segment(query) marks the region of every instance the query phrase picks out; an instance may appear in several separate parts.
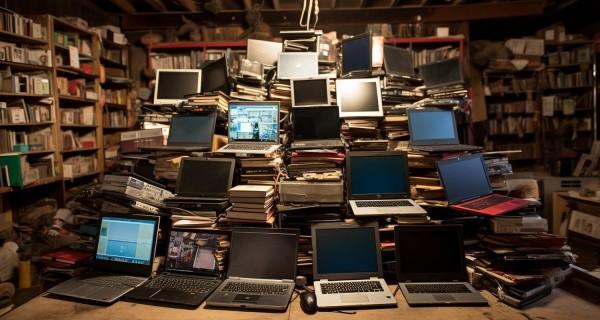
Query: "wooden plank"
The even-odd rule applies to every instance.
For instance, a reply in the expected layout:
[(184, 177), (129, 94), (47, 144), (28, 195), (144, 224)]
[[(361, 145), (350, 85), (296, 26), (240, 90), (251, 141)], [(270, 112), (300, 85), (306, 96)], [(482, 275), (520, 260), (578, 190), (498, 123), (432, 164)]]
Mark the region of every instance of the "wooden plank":
[(128, 0), (110, 0), (111, 4), (112, 3), (124, 12), (124, 13), (129, 14), (135, 14), (136, 12), (135, 6)]
[(167, 9), (165, 4), (160, 0), (144, 0), (145, 3), (152, 7), (155, 11), (160, 12), (165, 12)]

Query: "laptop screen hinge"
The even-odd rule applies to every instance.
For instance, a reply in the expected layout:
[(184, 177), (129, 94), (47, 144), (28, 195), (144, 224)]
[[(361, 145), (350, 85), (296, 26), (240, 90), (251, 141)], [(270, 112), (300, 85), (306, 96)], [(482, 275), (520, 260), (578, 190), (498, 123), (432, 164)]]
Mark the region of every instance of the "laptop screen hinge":
[(379, 278), (377, 277), (370, 277), (369, 280), (379, 280)]

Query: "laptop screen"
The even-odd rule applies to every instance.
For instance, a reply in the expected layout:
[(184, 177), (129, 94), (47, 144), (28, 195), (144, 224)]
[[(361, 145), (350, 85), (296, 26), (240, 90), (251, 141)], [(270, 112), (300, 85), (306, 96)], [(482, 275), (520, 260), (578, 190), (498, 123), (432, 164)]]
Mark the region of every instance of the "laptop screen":
[(226, 94), (230, 94), (230, 89), (228, 79), (228, 74), (227, 61), (225, 57), (221, 58), (221, 59), (214, 61), (209, 64), (205, 65), (202, 69), (202, 93), (212, 92), (216, 91), (220, 91)]
[(408, 183), (407, 162), (406, 155), (400, 152), (381, 152), (373, 153), (369, 152), (361, 153), (351, 152), (347, 154), (348, 168), (347, 173), (349, 180), (349, 196), (354, 199), (359, 198), (375, 199), (376, 198), (392, 198), (396, 197), (400, 198), (407, 197), (410, 193), (410, 186)]
[(291, 80), (292, 102), (292, 107), (301, 106), (321, 106), (330, 104), (328, 79), (305, 79), (301, 80)]
[(155, 90), (154, 103), (159, 104), (174, 104), (186, 100), (185, 96), (187, 95), (199, 93), (201, 86), (201, 70), (178, 70), (161, 69), (157, 70)]
[(157, 221), (153, 220), (146, 220), (131, 218), (112, 217), (104, 216), (101, 221), (95, 260), (100, 260), (150, 266), (152, 261), (154, 246), (154, 242), (157, 229)]
[(342, 54), (342, 74), (347, 75), (356, 71), (371, 71), (372, 64), (371, 59), (372, 54), (371, 47), (371, 35), (367, 33), (365, 34), (356, 36), (352, 38), (343, 41), (341, 46)]
[(283, 49), (283, 44), (279, 42), (265, 41), (264, 40), (248, 39), (247, 44), (247, 60), (259, 62), (265, 65), (273, 66), (277, 63), (278, 55)]
[(340, 111), (340, 117), (379, 117), (383, 116), (383, 112), (381, 96), (379, 79), (375, 78), (369, 79), (340, 79), (336, 80), (336, 91), (337, 101)]
[(229, 136), (230, 142), (264, 142), (279, 143), (279, 106), (278, 102), (259, 103), (231, 102), (229, 106)]
[(318, 54), (315, 52), (283, 52), (279, 54), (277, 69), (277, 79), (300, 79), (316, 77), (318, 76)]
[(464, 280), (465, 270), (464, 261), (464, 254), (462, 248), (462, 239), (460, 226), (452, 225), (435, 225), (431, 226), (395, 226), (395, 241), (397, 273), (399, 281), (441, 281)]
[(207, 159), (185, 158), (181, 164), (180, 171), (178, 175), (176, 192), (178, 196), (199, 197), (208, 197), (223, 198), (227, 197), (229, 188), (231, 188), (233, 175), (233, 170), (235, 162), (234, 159)]
[(172, 271), (218, 275), (224, 272), (225, 260), (229, 246), (229, 236), (225, 233), (215, 231), (193, 230), (195, 231), (171, 230), (170, 235), (168, 249), (166, 260), (166, 270)]
[(464, 83), (462, 68), (459, 57), (429, 64), (422, 65), (420, 68), (421, 77), (423, 78), (425, 86), (428, 88), (440, 87)]
[(198, 146), (211, 146), (215, 125), (216, 115), (215, 113), (207, 115), (199, 115), (187, 116), (185, 115), (173, 116), (170, 127), (167, 145), (171, 146), (183, 145)]
[(411, 54), (409, 50), (393, 46), (385, 45), (383, 51), (384, 49), (384, 61), (386, 73), (393, 75), (404, 76), (414, 76), (414, 68), (412, 62), (412, 58)]
[(463, 157), (459, 159), (442, 160), (437, 163), (439, 174), (446, 193), (447, 199), (450, 204), (453, 204), (486, 195), (491, 194), (492, 190), (484, 161), (481, 155), (476, 154)]
[(315, 107), (293, 108), (293, 124), (294, 140), (306, 140), (329, 139), (340, 139), (340, 127), (339, 112), (337, 106), (332, 106), (330, 107)]
[(274, 230), (272, 231), (250, 231), (234, 230), (232, 233), (232, 241), (229, 259), (228, 277), (238, 277), (268, 279), (294, 279), (296, 274), (298, 233), (290, 233)]
[(451, 144), (459, 144), (456, 128), (456, 124), (454, 116), (454, 111), (432, 108), (428, 108), (424, 110), (408, 110), (408, 114), (410, 138), (412, 145), (428, 145)]

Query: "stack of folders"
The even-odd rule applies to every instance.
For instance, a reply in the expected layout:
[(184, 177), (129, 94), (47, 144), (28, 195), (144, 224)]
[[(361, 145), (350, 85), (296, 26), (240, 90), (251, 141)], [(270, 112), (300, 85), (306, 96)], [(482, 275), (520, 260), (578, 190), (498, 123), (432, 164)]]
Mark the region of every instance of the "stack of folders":
[(274, 208), (274, 196), (275, 190), (273, 186), (267, 185), (239, 185), (229, 190), (230, 200), (233, 204), (231, 209), (227, 212), (226, 216), (227, 222), (265, 223), (271, 223), (275, 221)]

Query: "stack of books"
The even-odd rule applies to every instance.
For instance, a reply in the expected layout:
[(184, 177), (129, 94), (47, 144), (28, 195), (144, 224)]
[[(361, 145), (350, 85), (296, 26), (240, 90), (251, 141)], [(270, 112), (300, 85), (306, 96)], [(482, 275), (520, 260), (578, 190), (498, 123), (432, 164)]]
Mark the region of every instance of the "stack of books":
[(269, 87), (269, 96), (270, 100), (279, 101), (280, 103), (280, 109), (284, 111), (288, 111), (292, 108), (291, 101), (291, 87), (289, 81), (285, 80), (277, 80)]
[(227, 222), (240, 223), (265, 223), (272, 224), (275, 220), (274, 210), (275, 194), (275, 187), (268, 185), (239, 185), (229, 190), (230, 200), (233, 204), (231, 209), (226, 214), (226, 218)]
[(93, 253), (89, 251), (74, 250), (68, 248), (64, 248), (44, 254), (37, 259), (33, 259), (42, 263), (44, 267), (41, 278), (43, 281), (43, 286), (47, 288), (73, 277), (78, 276), (85, 272), (88, 268), (88, 263), (93, 255)]
[(230, 94), (232, 98), (240, 100), (253, 101), (263, 101), (267, 100), (268, 92), (264, 85), (264, 79), (256, 79), (245, 77), (237, 77), (237, 84), (234, 90)]
[(193, 107), (193, 112), (212, 112), (227, 113), (230, 99), (227, 95), (219, 91), (220, 92), (216, 92), (198, 95), (193, 96), (188, 98), (187, 103), (188, 105)]
[(277, 155), (272, 157), (245, 157), (240, 159), (240, 182), (244, 184), (265, 185), (270, 185), (274, 186), (282, 170), (283, 164), (282, 158)]

